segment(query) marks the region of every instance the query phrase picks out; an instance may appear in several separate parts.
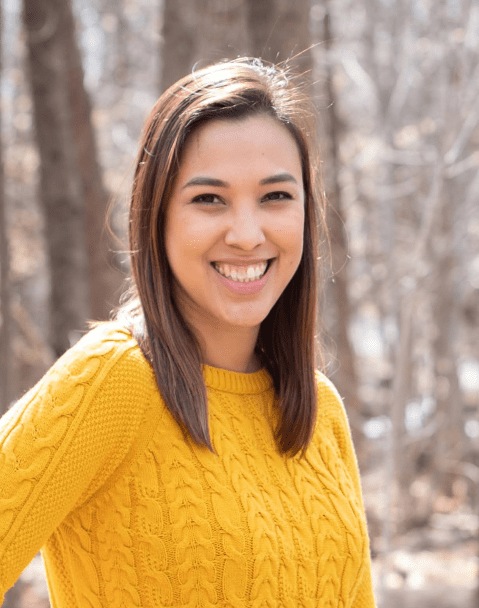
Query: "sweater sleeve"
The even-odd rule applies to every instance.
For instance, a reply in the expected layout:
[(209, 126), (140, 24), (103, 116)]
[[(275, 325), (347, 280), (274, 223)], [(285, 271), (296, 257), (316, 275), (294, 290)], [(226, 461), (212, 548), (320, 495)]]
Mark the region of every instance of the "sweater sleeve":
[(92, 331), (57, 361), (36, 386), (14, 405), (0, 421), (0, 605), (6, 591), (12, 586), (22, 571), (69, 512), (89, 498), (112, 474), (128, 454), (141, 420), (144, 408), (154, 386), (149, 367), (131, 336), (122, 330), (111, 331), (107, 324)]
[[(329, 410), (327, 414), (343, 460), (349, 472), (361, 510), (365, 517), (358, 464), (352, 441), (351, 434), (346, 412), (341, 398), (333, 384), (322, 374), (318, 373), (319, 404), (327, 403)], [(369, 540), (367, 537), (367, 562), (363, 571), (363, 576), (356, 593), (352, 608), (376, 608), (373, 591), (371, 571), (371, 563), (369, 551)]]

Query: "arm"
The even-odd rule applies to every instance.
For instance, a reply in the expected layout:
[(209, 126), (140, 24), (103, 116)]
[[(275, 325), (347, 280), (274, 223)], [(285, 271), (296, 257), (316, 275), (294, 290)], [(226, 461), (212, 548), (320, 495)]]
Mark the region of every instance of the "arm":
[(124, 332), (98, 328), (86, 336), (57, 362), (38, 384), (21, 399), (0, 421), (0, 604), (4, 594), (59, 524), (70, 511), (87, 500), (111, 475), (127, 455), (139, 425), (145, 404), (152, 392), (152, 376), (133, 339)]
[[(359, 471), (346, 413), (341, 399), (335, 387), (326, 377), (318, 373), (319, 401), (320, 407), (324, 403), (329, 410), (327, 414), (343, 460), (347, 468), (361, 509), (364, 515), (364, 509)], [(351, 608), (375, 608), (376, 604), (374, 599), (371, 575), (371, 562), (369, 552), (369, 541), (367, 537), (367, 562), (353, 603)]]

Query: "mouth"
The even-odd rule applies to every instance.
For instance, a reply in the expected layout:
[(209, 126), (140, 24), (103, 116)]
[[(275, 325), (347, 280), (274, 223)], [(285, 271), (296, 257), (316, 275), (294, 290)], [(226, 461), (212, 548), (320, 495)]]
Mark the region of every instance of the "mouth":
[(258, 281), (266, 274), (274, 258), (262, 262), (250, 265), (251, 266), (238, 266), (217, 262), (212, 262), (211, 265), (220, 275), (232, 281), (240, 283), (246, 283)]

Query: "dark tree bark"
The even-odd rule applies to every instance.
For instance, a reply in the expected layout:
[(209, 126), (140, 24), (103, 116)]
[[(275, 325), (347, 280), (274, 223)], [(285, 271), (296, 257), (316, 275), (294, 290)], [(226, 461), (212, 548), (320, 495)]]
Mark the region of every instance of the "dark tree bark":
[(40, 157), (40, 195), (45, 215), (46, 233), (51, 274), (50, 343), (56, 356), (61, 355), (71, 344), (75, 337), (75, 332), (84, 328), (85, 320), (89, 313), (89, 298), (84, 210), (79, 177), (76, 166), (75, 149), (71, 129), (71, 120), (68, 89), (68, 65), (64, 54), (63, 33), (67, 21), (66, 0), (23, 0), (23, 16), (27, 37), (27, 55), (34, 110), (34, 121)]
[(310, 0), (299, 0), (293, 4), (284, 0), (248, 0), (242, 3), (235, 0), (205, 0), (193, 3), (186, 0), (165, 0), (163, 12), (161, 91), (164, 90), (182, 76), (190, 72), (198, 61), (199, 67), (222, 59), (248, 55), (258, 57), (274, 62), (291, 59), (290, 64), (298, 73), (305, 73), (307, 79), (311, 79), (312, 63), (309, 22)]
[[(9, 282), (10, 260), (8, 240), (8, 235), (5, 192), (4, 183), (3, 148), (3, 142), (0, 130), (0, 312), (1, 316), (0, 335), (0, 416), (6, 411), (11, 400), (13, 391), (11, 386), (12, 374), (12, 362), (13, 358), (11, 338), (10, 286)], [(0, 14), (0, 75), (2, 72), (2, 19)], [(0, 125), (2, 108), (0, 104)]]
[(72, 132), (81, 183), (81, 189), (86, 215), (86, 238), (88, 258), (88, 274), (90, 293), (90, 314), (95, 319), (107, 319), (112, 308), (117, 302), (122, 281), (120, 273), (114, 268), (112, 255), (113, 243), (106, 222), (109, 198), (103, 184), (101, 168), (99, 163), (96, 139), (91, 120), (91, 105), (89, 96), (84, 86), (84, 74), (81, 55), (75, 38), (75, 27), (71, 4), (65, 1), (64, 8), (64, 26), (62, 30), (62, 38), (67, 69)]
[(161, 89), (163, 91), (180, 78), (191, 72), (197, 62), (200, 68), (213, 62), (249, 54), (250, 48), (247, 27), (247, 16), (245, 3), (234, 0), (204, 0), (197, 2), (186, 0), (165, 0), (163, 16), (162, 66)]
[(311, 4), (310, 0), (297, 0), (293, 2), (286, 0), (247, 0), (248, 14), (248, 23), (251, 39), (251, 51), (253, 55), (275, 63), (289, 59), (293, 59), (289, 62), (298, 74), (305, 74), (306, 80), (312, 80), (312, 57), (310, 49), (311, 41), (309, 21)]
[(195, 32), (197, 25), (194, 4), (186, 0), (164, 0), (163, 9), (162, 48), (162, 58), (160, 86), (162, 92), (183, 76), (190, 72), (194, 63), (195, 53)]
[(250, 54), (250, 46), (247, 19), (246, 3), (235, 0), (203, 0), (199, 7), (199, 26), (196, 39), (197, 43), (196, 59), (202, 65), (224, 59), (232, 59), (239, 56), (244, 56)]
[(1, 608), (17, 608), (20, 606), (22, 591), (24, 585), (20, 579), (5, 595), (5, 598), (2, 604)]

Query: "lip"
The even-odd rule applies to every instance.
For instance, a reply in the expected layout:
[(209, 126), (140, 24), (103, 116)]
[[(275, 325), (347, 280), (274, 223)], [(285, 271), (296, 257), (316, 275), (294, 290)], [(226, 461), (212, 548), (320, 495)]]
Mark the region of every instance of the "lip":
[(215, 260), (210, 264), (228, 264), (234, 266), (246, 266), (244, 267), (271, 261), (275, 258), (266, 258), (250, 259), (242, 258), (238, 259), (228, 258), (227, 259)]
[[(250, 295), (258, 293), (264, 287), (268, 280), (270, 274), (270, 270), (274, 263), (275, 259), (272, 259), (264, 275), (259, 280), (243, 283), (231, 280), (221, 275), (213, 266), (212, 269), (218, 280), (226, 287), (234, 293), (242, 295)], [(257, 262), (249, 261), (249, 264), (235, 264), (238, 265), (251, 265), (255, 263), (260, 263), (265, 261), (264, 259)], [(223, 262), (225, 263), (229, 263), (233, 265), (233, 262)]]

